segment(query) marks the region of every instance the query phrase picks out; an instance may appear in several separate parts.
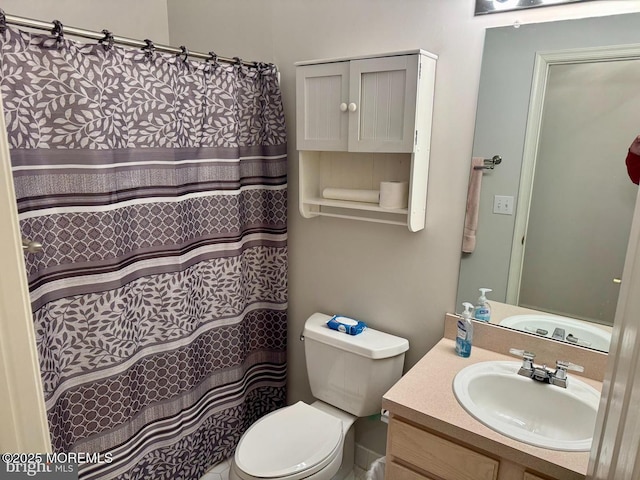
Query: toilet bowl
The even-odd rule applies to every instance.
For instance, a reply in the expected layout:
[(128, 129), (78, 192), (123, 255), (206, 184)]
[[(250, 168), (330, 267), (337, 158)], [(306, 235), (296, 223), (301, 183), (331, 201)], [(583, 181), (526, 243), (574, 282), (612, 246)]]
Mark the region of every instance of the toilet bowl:
[(346, 477), (353, 466), (353, 433), (351, 428), (356, 417), (317, 400), (311, 405), (301, 402), (278, 410), (267, 415), (252, 425), (241, 438), (232, 461), (229, 476), (230, 480), (262, 480), (266, 478), (277, 480), (339, 480)]

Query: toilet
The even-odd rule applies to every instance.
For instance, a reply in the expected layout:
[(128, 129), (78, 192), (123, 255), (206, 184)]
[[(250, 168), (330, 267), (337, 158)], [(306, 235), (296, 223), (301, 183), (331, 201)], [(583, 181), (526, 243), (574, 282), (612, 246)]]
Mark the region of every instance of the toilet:
[(406, 339), (369, 328), (354, 336), (328, 328), (326, 324), (331, 316), (315, 312), (305, 323), (303, 334), (307, 370), (312, 394), (316, 400), (311, 405), (301, 402), (277, 410), (259, 419), (241, 437), (232, 460), (229, 476), (230, 480), (300, 480), (343, 480), (353, 468), (354, 448), (353, 425), (356, 419), (380, 413), (382, 395), (402, 376), (405, 353), (410, 346)]

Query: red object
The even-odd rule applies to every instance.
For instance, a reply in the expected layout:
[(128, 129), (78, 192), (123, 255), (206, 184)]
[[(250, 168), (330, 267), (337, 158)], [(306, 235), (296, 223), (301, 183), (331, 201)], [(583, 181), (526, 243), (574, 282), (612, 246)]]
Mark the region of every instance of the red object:
[(626, 159), (626, 164), (629, 176), (633, 183), (638, 184), (640, 183), (640, 155), (637, 155), (629, 151), (628, 155)]

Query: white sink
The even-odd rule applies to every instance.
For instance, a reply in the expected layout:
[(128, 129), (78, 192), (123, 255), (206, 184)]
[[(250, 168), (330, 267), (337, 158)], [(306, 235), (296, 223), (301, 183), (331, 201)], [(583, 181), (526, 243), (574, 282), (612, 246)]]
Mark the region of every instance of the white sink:
[(468, 413), (490, 428), (511, 438), (536, 446), (554, 450), (577, 451), (589, 451), (591, 447), (600, 395), (597, 390), (572, 376), (568, 377), (568, 387), (564, 388), (536, 381), (517, 374), (522, 362), (495, 361), (473, 364), (463, 369), (454, 377), (453, 390), (458, 401)]
[(572, 335), (578, 339), (577, 345), (585, 346), (602, 351), (608, 352), (610, 347), (611, 337), (611, 333), (603, 329), (583, 321), (570, 318), (552, 315), (538, 314), (527, 314), (525, 315), (516, 315), (508, 317), (499, 322), (499, 325), (533, 333), (540, 331), (546, 331), (545, 337), (550, 338), (556, 328), (561, 328), (565, 330), (565, 336)]

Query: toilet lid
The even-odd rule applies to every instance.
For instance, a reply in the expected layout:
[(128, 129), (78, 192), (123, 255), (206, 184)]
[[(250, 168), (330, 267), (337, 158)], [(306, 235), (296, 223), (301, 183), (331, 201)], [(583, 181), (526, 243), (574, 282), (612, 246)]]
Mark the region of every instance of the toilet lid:
[(342, 440), (342, 423), (339, 419), (302, 402), (292, 405), (273, 412), (256, 422), (245, 432), (238, 445), (235, 455), (235, 462), (240, 469), (251, 476), (267, 478), (288, 476), (312, 468), (325, 460), (331, 460)]

